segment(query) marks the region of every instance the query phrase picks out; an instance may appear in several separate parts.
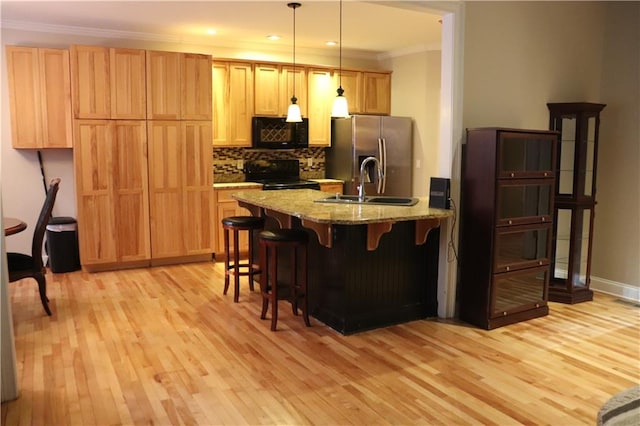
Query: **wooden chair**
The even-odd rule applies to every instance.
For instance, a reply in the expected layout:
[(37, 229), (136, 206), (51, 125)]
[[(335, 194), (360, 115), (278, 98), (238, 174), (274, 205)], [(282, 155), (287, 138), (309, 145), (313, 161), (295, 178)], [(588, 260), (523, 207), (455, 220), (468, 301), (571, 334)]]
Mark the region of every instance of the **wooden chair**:
[(45, 274), (46, 270), (42, 258), (42, 250), (44, 237), (47, 225), (51, 216), (57, 193), (59, 188), (60, 178), (55, 178), (51, 180), (43, 206), (37, 221), (33, 236), (31, 255), (11, 252), (7, 253), (7, 258), (9, 277), (9, 282), (13, 282), (27, 278), (32, 278), (37, 281), (40, 298), (45, 311), (50, 316), (52, 315), (48, 304), (48, 299), (46, 293), (46, 281)]

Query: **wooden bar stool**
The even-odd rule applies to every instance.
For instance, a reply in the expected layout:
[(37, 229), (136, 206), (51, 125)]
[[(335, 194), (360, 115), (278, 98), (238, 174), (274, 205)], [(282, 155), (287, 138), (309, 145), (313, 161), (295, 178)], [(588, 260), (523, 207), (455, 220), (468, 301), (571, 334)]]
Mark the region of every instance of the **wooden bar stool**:
[[(260, 287), (262, 299), (262, 306), (261, 319), (265, 319), (270, 301), (272, 306), (271, 330), (275, 332), (278, 316), (278, 299), (287, 299), (291, 302), (294, 315), (298, 316), (298, 308), (300, 302), (304, 321), (306, 326), (310, 326), (308, 311), (307, 286), (307, 251), (308, 235), (304, 230), (298, 229), (279, 229), (261, 231), (259, 235), (260, 255), (260, 268), (262, 272), (260, 279)], [(286, 249), (290, 255), (290, 279), (287, 285), (278, 282), (278, 255), (280, 249)]]
[[(237, 303), (239, 299), (239, 286), (240, 276), (248, 276), (250, 290), (254, 291), (254, 276), (260, 273), (259, 265), (253, 264), (253, 231), (260, 230), (264, 228), (264, 218), (251, 216), (233, 216), (222, 219), (224, 234), (225, 264), (225, 284), (223, 294), (226, 295), (228, 290), (230, 280), (229, 275), (234, 275), (234, 302)], [(245, 263), (240, 261), (239, 244), (240, 231), (248, 231), (248, 259)], [(229, 241), (229, 232), (233, 231), (233, 261), (231, 263)]]

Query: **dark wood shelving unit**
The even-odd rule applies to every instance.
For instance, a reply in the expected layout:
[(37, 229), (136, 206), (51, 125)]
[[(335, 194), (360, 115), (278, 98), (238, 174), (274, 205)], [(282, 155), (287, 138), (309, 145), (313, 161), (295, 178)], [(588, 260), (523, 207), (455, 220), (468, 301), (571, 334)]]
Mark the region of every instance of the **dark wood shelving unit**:
[(554, 131), (495, 128), (467, 129), (467, 139), (463, 149), (461, 224), (461, 270), (458, 294), (460, 319), (483, 328), (490, 329), (548, 314), (547, 298), (549, 281), (555, 183), (556, 149), (560, 133)]
[(591, 256), (594, 214), (596, 203), (596, 181), (598, 138), (600, 120), (599, 116), (605, 104), (579, 102), (577, 103), (547, 103), (550, 114), (549, 128), (561, 134), (556, 165), (557, 179), (555, 194), (554, 223), (551, 271), (549, 294), (550, 301), (570, 304), (593, 300), (593, 293), (590, 287)]

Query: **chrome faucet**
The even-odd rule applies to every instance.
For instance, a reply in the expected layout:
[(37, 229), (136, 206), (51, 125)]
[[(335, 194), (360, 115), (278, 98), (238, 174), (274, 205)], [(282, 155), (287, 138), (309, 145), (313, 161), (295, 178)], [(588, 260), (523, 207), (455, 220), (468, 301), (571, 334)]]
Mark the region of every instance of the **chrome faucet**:
[(376, 157), (371, 156), (364, 159), (361, 164), (360, 167), (359, 185), (358, 192), (358, 198), (359, 202), (364, 202), (365, 198), (365, 188), (364, 182), (367, 162), (368, 163), (372, 161), (377, 165), (377, 171), (378, 179), (381, 180), (383, 179), (384, 175), (380, 162)]

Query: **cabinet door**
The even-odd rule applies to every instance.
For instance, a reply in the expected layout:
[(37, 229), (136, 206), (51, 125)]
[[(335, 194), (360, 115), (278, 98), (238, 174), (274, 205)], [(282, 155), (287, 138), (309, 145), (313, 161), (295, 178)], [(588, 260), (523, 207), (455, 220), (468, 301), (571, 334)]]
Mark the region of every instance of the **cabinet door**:
[(11, 120), (12, 136), (12, 148), (72, 148), (71, 94), (68, 51), (63, 49), (45, 49), (26, 47), (8, 46), (6, 50)]
[(72, 128), (71, 87), (68, 50), (62, 49), (38, 49), (39, 55), (40, 87), (43, 135), (42, 148), (69, 148), (73, 147)]
[(334, 97), (337, 96), (337, 88), (341, 85), (344, 91), (344, 96), (348, 99), (349, 114), (359, 114), (363, 112), (362, 101), (363, 82), (362, 72), (343, 69), (341, 74), (339, 70), (334, 70), (333, 77), (334, 80), (333, 85), (335, 86)]
[(308, 69), (308, 95), (309, 129), (309, 146), (330, 146), (331, 142), (331, 113), (333, 98), (333, 93), (332, 89), (333, 83), (330, 70), (320, 69)]
[(38, 148), (42, 146), (42, 110), (40, 106), (40, 77), (38, 52), (37, 48), (9, 46), (6, 49), (7, 71), (11, 116), (12, 144), (13, 148)]
[(229, 123), (228, 127), (230, 136), (228, 143), (232, 146), (241, 146), (250, 147), (252, 142), (251, 123), (253, 112), (253, 80), (252, 65), (249, 63), (231, 63), (229, 69)]
[[(308, 107), (307, 84), (307, 74), (305, 69), (300, 67), (293, 68), (293, 66), (283, 65), (281, 68), (280, 79), (279, 108), (278, 116), (286, 116), (291, 102), (291, 98), (294, 92), (297, 99), (297, 103), (299, 106), (303, 117), (307, 116)], [(294, 83), (295, 85), (295, 93), (294, 90)]]
[(389, 115), (391, 111), (391, 98), (390, 94), (391, 86), (391, 75), (387, 73), (363, 72), (363, 79), (364, 88), (363, 99), (363, 113), (368, 114), (374, 114)]
[(280, 84), (280, 67), (276, 65), (264, 64), (256, 64), (254, 68), (254, 109), (255, 115), (278, 116), (280, 112), (279, 104), (280, 94), (279, 86)]
[(147, 118), (150, 120), (179, 120), (181, 115), (180, 107), (181, 103), (180, 88), (181, 71), (180, 60), (180, 54), (176, 52), (146, 51), (146, 58), (147, 107)]
[(113, 169), (116, 165), (114, 161), (114, 145), (112, 141), (112, 127), (108, 120), (75, 120), (74, 125), (74, 166), (77, 202), (77, 216), (80, 255), (82, 266), (109, 263), (113, 263), (117, 261), (115, 232), (116, 228), (115, 217), (116, 211), (114, 203), (115, 193)]
[(228, 121), (229, 77), (229, 63), (214, 61), (212, 67), (212, 120), (213, 124), (212, 133), (213, 146), (225, 146), (227, 142), (229, 133), (228, 128)]
[(338, 194), (336, 193), (342, 194), (343, 192), (343, 184), (335, 183), (321, 183), (320, 185), (320, 189), (321, 191), (333, 194)]
[(187, 255), (213, 253), (214, 249), (213, 196), (213, 155), (211, 141), (211, 123), (207, 121), (191, 121), (182, 123), (182, 153), (184, 190), (182, 204), (182, 216), (186, 218), (183, 229), (184, 241)]
[(110, 48), (110, 55), (111, 119), (145, 119), (146, 117), (145, 52), (144, 50), (134, 49)]
[(533, 223), (552, 223), (554, 191), (554, 179), (500, 179), (497, 184), (496, 217), (497, 226), (504, 226)]
[(498, 168), (497, 172), (499, 177), (513, 177), (517, 178), (532, 177), (554, 177), (555, 157), (557, 135), (550, 133), (500, 132), (498, 142)]
[(149, 209), (146, 128), (146, 121), (129, 121), (115, 120), (110, 123), (113, 127), (113, 183), (114, 193), (113, 206), (115, 221), (116, 253), (118, 262), (126, 262), (150, 259)]
[(502, 227), (496, 228), (495, 243), (494, 266), (493, 272), (496, 273), (508, 272), (526, 268), (547, 265), (550, 263), (551, 235), (551, 223), (543, 224), (520, 226)]
[(181, 56), (181, 119), (186, 120), (211, 120), (212, 116), (212, 88), (211, 55), (182, 53)]
[(213, 146), (246, 147), (251, 147), (251, 119), (253, 115), (253, 81), (252, 64), (243, 62), (224, 62), (214, 61), (213, 68)]
[(491, 299), (490, 318), (496, 318), (506, 316), (514, 313), (537, 308), (546, 305), (546, 301), (549, 278), (549, 270), (548, 266), (494, 275), (491, 292)]
[(71, 61), (72, 93), (72, 102), (75, 118), (82, 119), (110, 119), (110, 69), (109, 48), (93, 46), (84, 46), (74, 45), (70, 47)]
[(183, 221), (184, 221), (182, 196), (183, 180), (182, 134), (180, 121), (148, 121), (148, 156), (149, 178), (150, 227), (151, 249), (152, 259), (183, 256), (186, 250), (183, 243)]

